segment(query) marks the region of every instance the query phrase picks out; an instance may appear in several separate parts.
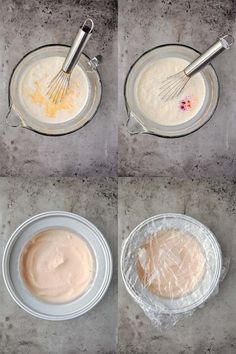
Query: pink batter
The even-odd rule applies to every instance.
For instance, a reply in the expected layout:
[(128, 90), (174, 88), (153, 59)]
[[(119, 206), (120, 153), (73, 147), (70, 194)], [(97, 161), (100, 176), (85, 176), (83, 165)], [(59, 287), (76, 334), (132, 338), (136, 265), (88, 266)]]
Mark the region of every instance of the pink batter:
[(139, 249), (137, 260), (137, 272), (141, 281), (151, 292), (156, 294), (156, 295), (168, 298), (178, 298), (192, 292), (196, 287), (202, 278), (205, 270), (205, 263), (206, 261), (204, 253), (200, 244), (192, 235), (182, 230), (170, 229), (166, 230), (163, 230), (151, 236)]
[(91, 252), (85, 241), (77, 235), (65, 229), (52, 229), (41, 232), (30, 241), (26, 245), (22, 252), (20, 266), (21, 274), (27, 287), (33, 295), (40, 298), (45, 301), (53, 303), (61, 303), (70, 301), (78, 297), (88, 288), (93, 276), (94, 264)]

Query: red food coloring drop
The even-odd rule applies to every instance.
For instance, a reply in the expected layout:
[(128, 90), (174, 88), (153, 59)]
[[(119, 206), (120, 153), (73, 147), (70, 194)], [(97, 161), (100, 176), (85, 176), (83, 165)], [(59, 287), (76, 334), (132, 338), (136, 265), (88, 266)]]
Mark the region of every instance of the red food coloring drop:
[(191, 109), (192, 105), (191, 98), (186, 97), (186, 99), (181, 101), (180, 100), (179, 107), (182, 111), (186, 111)]

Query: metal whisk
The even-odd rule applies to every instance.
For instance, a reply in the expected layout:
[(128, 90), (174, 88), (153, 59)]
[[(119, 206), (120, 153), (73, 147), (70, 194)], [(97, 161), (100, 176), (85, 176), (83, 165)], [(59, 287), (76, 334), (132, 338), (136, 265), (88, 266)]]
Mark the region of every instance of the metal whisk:
[(85, 20), (85, 21), (79, 31), (63, 64), (62, 68), (54, 78), (49, 82), (47, 94), (50, 100), (56, 104), (62, 100), (66, 95), (68, 90), (71, 74), (81, 55), (92, 33), (94, 26), (93, 20), (89, 18)]
[(234, 41), (234, 38), (230, 35), (225, 35), (217, 40), (215, 43), (196, 59), (191, 63), (182, 71), (178, 73), (168, 77), (162, 83), (160, 87), (160, 91), (159, 96), (163, 101), (168, 101), (179, 96), (188, 82), (192, 76), (201, 70), (210, 62), (217, 56), (225, 50), (230, 48)]

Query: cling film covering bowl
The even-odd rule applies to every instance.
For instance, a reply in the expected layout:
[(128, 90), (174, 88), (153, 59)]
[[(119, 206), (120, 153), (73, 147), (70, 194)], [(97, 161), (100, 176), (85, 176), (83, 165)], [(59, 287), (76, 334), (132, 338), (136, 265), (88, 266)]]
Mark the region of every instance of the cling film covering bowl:
[[(163, 214), (154, 216), (144, 221), (135, 228), (124, 242), (121, 254), (121, 272), (126, 288), (130, 294), (153, 322), (157, 326), (169, 327), (173, 324), (180, 318), (187, 315), (199, 306), (203, 304), (216, 290), (219, 283), (222, 267), (222, 259), (220, 247), (213, 233), (204, 225), (192, 218), (181, 214)], [(139, 253), (145, 243), (145, 246), (153, 240), (153, 235), (165, 230), (180, 230), (192, 236), (193, 240), (200, 246), (205, 258), (204, 271), (202, 276), (196, 286), (188, 293), (181, 296), (176, 296), (164, 297), (150, 291), (150, 279), (147, 278), (146, 283), (140, 279), (137, 269), (137, 264), (139, 257)], [(161, 269), (155, 269), (154, 276), (158, 273), (162, 271)], [(170, 252), (166, 257), (174, 257), (175, 255)], [(168, 248), (168, 244), (165, 244), (166, 248)]]
[[(54, 211), (37, 215), (27, 220), (17, 228), (10, 238), (5, 248), (2, 265), (3, 277), (8, 291), (16, 303), (27, 312), (42, 319), (53, 320), (57, 321), (71, 319), (82, 315), (94, 307), (102, 298), (106, 292), (109, 286), (112, 274), (112, 258), (110, 249), (104, 237), (101, 233), (94, 225), (84, 218), (78, 215), (66, 212)], [(91, 251), (94, 261), (94, 271), (93, 278), (90, 284), (83, 294), (74, 300), (65, 303), (55, 304), (46, 302), (32, 295), (25, 285), (20, 273), (20, 257), (25, 246), (29, 240), (33, 239), (35, 235), (48, 229), (63, 229), (63, 228), (79, 235), (87, 244)]]
[(65, 58), (68, 52), (69, 47), (61, 45), (47, 45), (36, 49), (26, 55), (17, 65), (12, 74), (9, 85), (9, 98), (10, 110), (7, 118), (10, 125), (17, 126), (15, 117), (18, 117), (21, 126), (45, 135), (62, 135), (70, 133), (80, 128), (90, 121), (97, 111), (100, 104), (102, 92), (102, 86), (99, 74), (96, 68), (99, 63), (98, 56), (90, 60), (85, 54), (82, 54), (77, 65), (79, 65), (86, 77), (88, 82), (88, 99), (83, 109), (75, 117), (63, 122), (58, 123), (41, 121), (28, 112), (21, 96), (20, 91), (21, 83), (24, 76), (29, 67), (40, 59), (56, 56)]

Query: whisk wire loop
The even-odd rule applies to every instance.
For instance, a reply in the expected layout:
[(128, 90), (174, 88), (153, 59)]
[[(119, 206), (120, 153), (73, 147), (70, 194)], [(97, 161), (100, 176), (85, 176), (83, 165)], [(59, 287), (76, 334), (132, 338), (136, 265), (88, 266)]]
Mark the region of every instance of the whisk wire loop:
[(48, 89), (47, 94), (49, 98), (52, 102), (56, 104), (62, 100), (65, 96), (67, 92), (69, 84), (70, 78), (70, 74), (65, 73), (62, 69), (50, 82), (48, 86)]
[(170, 100), (180, 95), (180, 94), (186, 85), (189, 79), (189, 78), (185, 73), (184, 71), (183, 71), (176, 74), (170, 76), (162, 82), (162, 84), (160, 87), (159, 98), (160, 96), (161, 100), (166, 101)]

